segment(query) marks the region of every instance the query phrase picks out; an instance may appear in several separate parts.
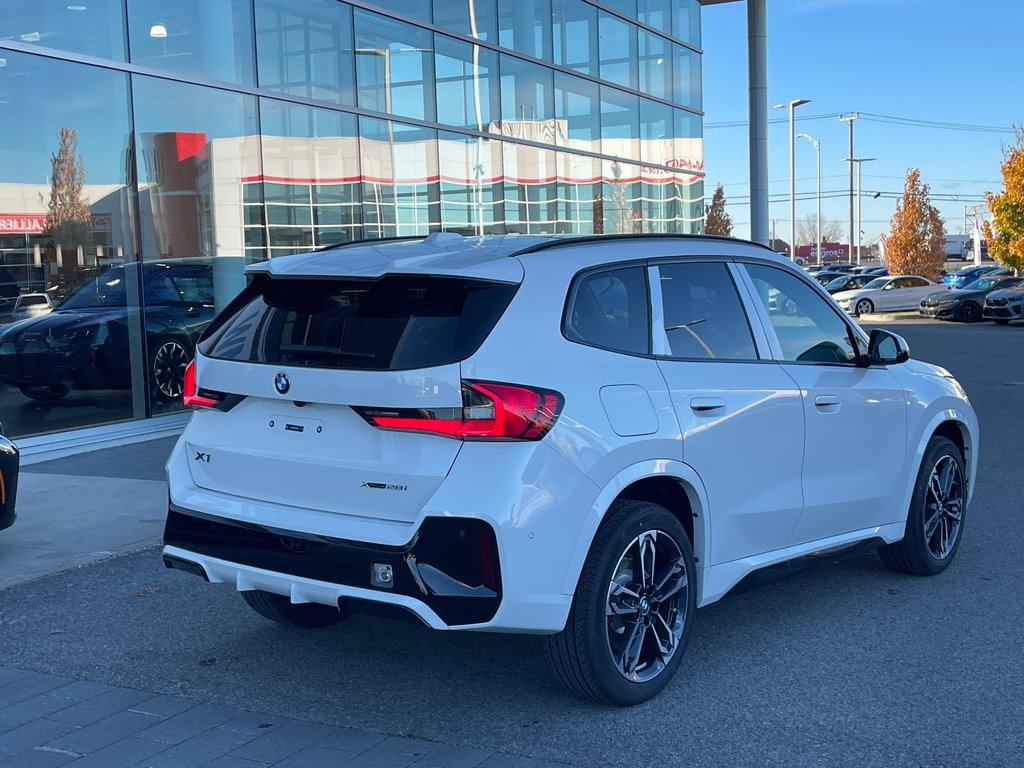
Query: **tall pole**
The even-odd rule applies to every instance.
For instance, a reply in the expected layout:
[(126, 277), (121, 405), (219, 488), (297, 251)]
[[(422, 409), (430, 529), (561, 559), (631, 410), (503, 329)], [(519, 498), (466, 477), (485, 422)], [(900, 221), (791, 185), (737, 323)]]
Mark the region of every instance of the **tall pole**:
[(859, 113), (853, 113), (840, 117), (840, 120), (848, 123), (849, 131), (849, 152), (848, 157), (850, 158), (849, 175), (849, 246), (851, 250), (851, 256), (855, 241), (854, 232), (854, 168), (853, 164), (854, 152), (854, 121), (859, 118)]
[(796, 233), (795, 210), (795, 108), (804, 104), (809, 103), (809, 99), (797, 99), (784, 104), (775, 105), (775, 108), (781, 108), (788, 107), (789, 113), (790, 143), (790, 180), (789, 189), (790, 239), (789, 248), (791, 261), (796, 259)]
[(857, 199), (856, 215), (857, 219), (856, 227), (857, 231), (857, 261), (858, 267), (861, 263), (862, 240), (861, 236), (862, 224), (862, 188), (861, 183), (862, 163), (875, 160), (877, 158), (857, 158), (855, 160), (857, 167), (857, 187), (856, 191)]
[(768, 244), (768, 225), (769, 207), (768, 202), (767, 63), (766, 0), (747, 0), (749, 108), (749, 154), (751, 241)]
[(818, 263), (821, 264), (821, 159), (821, 145), (820, 141), (805, 133), (802, 133), (797, 136), (802, 137), (809, 141), (813, 146), (816, 152), (817, 188), (816, 240), (815, 249), (815, 253)]

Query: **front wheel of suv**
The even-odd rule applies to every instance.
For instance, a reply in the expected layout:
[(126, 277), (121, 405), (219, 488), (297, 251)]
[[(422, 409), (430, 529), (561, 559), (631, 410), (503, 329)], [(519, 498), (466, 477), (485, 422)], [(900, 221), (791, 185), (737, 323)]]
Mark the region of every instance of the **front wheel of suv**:
[(347, 614), (330, 606), (313, 603), (293, 604), (288, 597), (260, 590), (241, 591), (242, 598), (255, 612), (272, 621), (304, 628), (320, 628), (329, 626), (343, 619)]
[(691, 543), (679, 520), (662, 506), (646, 502), (621, 500), (613, 504), (594, 541), (582, 571), (566, 626), (561, 633), (546, 638), (546, 653), (559, 680), (573, 694), (603, 703), (629, 707), (647, 700), (662, 691), (676, 671), (689, 639), (696, 609), (695, 568)]
[(964, 462), (958, 447), (949, 438), (934, 436), (930, 441), (926, 449), (915, 485), (907, 520), (904, 538), (900, 541), (879, 547), (878, 552), (882, 562), (892, 570), (913, 575), (933, 575), (945, 570), (955, 557), (960, 541), (966, 511), (967, 489)]

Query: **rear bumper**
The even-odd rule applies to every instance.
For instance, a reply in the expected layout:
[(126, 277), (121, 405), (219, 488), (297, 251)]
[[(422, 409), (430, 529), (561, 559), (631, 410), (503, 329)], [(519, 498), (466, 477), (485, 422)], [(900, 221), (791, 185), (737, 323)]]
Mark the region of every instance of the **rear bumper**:
[[(438, 629), (485, 624), (493, 619), (501, 603), (500, 568), (494, 530), (482, 520), (445, 517), (426, 518), (409, 544), (396, 547), (367, 544), (224, 519), (170, 505), (164, 535), (164, 565), (206, 577), (207, 581), (233, 583), (239, 591), (258, 589), (290, 597), (293, 603), (313, 602), (335, 606), (345, 600), (362, 600), (393, 605), (411, 612), (430, 627)], [(382, 567), (390, 568), (390, 585), (373, 584), (372, 577)]]

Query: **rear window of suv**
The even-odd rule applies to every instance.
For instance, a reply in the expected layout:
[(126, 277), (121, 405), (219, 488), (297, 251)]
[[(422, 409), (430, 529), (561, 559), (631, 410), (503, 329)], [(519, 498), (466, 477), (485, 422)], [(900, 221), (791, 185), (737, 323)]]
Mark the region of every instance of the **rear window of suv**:
[(256, 363), (338, 369), (404, 370), (437, 366), (464, 360), (476, 351), (507, 307), (518, 285), (460, 278), (411, 275), (390, 275), (377, 279), (257, 279), (227, 310), (224, 317), (211, 327), (199, 348), (208, 357)]

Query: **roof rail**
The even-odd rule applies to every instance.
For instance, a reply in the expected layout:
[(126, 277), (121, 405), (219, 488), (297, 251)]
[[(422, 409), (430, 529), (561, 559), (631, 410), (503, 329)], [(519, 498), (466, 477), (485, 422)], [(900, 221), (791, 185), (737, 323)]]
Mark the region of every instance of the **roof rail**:
[(341, 249), (351, 246), (368, 244), (416, 240), (424, 240), (429, 235), (411, 235), (409, 236), (401, 236), (370, 238), (366, 238), (342, 242), (324, 246), (313, 249), (308, 252), (321, 252), (330, 250)]
[(608, 234), (573, 236), (554, 239), (528, 246), (508, 255), (516, 256), (548, 250), (574, 244), (612, 240), (644, 240), (653, 239), (680, 240), (710, 240), (756, 246), (775, 253), (772, 249), (763, 244), (737, 238), (715, 235), (675, 234), (667, 233), (628, 233), (624, 234)]

